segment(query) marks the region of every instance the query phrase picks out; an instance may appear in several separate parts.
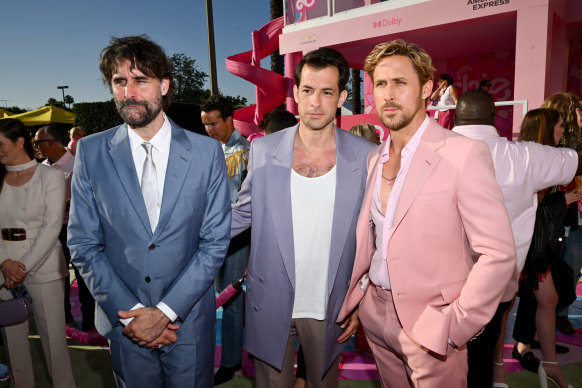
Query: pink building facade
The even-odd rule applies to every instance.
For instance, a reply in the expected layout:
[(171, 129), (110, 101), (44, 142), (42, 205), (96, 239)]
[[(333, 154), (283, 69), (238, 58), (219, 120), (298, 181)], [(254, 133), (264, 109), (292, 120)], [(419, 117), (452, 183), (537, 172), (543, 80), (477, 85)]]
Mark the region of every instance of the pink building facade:
[[(282, 0), (285, 4), (285, 25), (279, 39), (280, 54), (286, 54), (286, 79), (293, 79), (293, 66), (303, 54), (321, 47), (332, 47), (343, 53), (351, 67), (362, 69), (365, 57), (377, 43), (400, 38), (417, 44), (427, 50), (433, 59), (438, 74), (449, 73), (460, 92), (476, 89), (481, 79), (490, 79), (493, 85), (491, 92), (497, 101), (523, 100), (527, 103), (500, 108), (496, 124), (502, 135), (511, 138), (519, 130), (525, 106), (529, 109), (538, 108), (547, 96), (558, 91), (570, 91), (580, 95), (582, 88), (582, 0), (310, 0)], [(357, 123), (368, 122), (380, 125), (376, 117), (370, 82), (366, 77), (364, 84), (364, 115), (346, 116), (341, 117), (341, 127), (348, 128)], [(297, 112), (288, 88), (287, 108), (293, 112)], [(382, 131), (383, 139), (388, 135)]]

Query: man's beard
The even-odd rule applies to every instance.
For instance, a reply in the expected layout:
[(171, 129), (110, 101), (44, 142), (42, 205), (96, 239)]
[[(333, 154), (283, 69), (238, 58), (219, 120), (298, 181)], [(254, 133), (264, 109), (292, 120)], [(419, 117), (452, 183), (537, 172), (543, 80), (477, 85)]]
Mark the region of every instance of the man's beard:
[[(118, 112), (125, 123), (134, 128), (141, 128), (146, 126), (155, 119), (162, 109), (161, 98), (163, 96), (159, 95), (150, 103), (147, 101), (139, 101), (131, 99), (128, 99), (120, 101), (115, 101)], [(143, 107), (143, 109), (136, 107), (128, 107), (131, 105), (137, 105)]]
[(381, 112), (386, 108), (394, 108), (398, 110), (391, 118), (387, 118), (387, 117), (383, 115), (379, 117), (383, 125), (387, 128), (392, 131), (397, 131), (408, 126), (413, 120), (417, 113), (423, 107), (420, 100), (411, 115), (406, 113), (403, 106), (398, 104), (392, 103), (388, 103), (384, 104), (381, 108)]

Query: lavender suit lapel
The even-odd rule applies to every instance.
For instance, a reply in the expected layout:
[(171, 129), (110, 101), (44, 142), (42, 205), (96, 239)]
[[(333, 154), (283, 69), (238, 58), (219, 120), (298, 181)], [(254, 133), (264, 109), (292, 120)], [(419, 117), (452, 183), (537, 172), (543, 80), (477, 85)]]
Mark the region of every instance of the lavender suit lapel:
[(291, 199), (290, 184), (293, 155), (293, 149), (295, 137), (298, 126), (293, 129), (295, 130), (290, 130), (284, 135), (279, 144), (274, 150), (271, 161), (266, 163), (266, 185), (265, 190), (269, 208), (273, 217), (274, 231), (282, 255), (285, 268), (291, 284), (295, 289), (295, 265)]
[[(343, 142), (343, 130), (336, 127), (336, 183), (335, 198), (331, 239), (330, 256), (328, 276), (328, 296), (333, 288), (344, 248), (347, 242), (347, 237), (350, 229), (353, 223), (357, 222), (357, 216), (358, 212), (354, 212), (354, 205), (360, 192), (358, 189), (362, 184), (362, 165), (357, 163), (357, 159), (352, 148), (348, 144)], [(357, 204), (359, 210), (360, 204)]]
[(142, 223), (148, 234), (152, 234), (145, 204), (139, 183), (132, 155), (132, 152), (128, 135), (128, 129), (125, 124), (119, 127), (109, 143), (109, 152), (121, 184), (127, 195), (127, 200), (134, 209), (138, 218)]
[(435, 124), (430, 123), (426, 130), (415, 153), (402, 190), (399, 199), (390, 233), (390, 239), (406, 214), (427, 180), (431, 173), (441, 159), (436, 150), (444, 145), (444, 140), (442, 135), (439, 130), (434, 128)]

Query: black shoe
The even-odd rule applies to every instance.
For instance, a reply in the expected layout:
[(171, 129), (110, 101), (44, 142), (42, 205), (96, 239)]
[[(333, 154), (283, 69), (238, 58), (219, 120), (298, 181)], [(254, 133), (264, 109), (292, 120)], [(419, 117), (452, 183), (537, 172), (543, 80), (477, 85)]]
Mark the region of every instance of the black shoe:
[(569, 320), (568, 316), (557, 316), (556, 319), (556, 328), (563, 334), (567, 335), (571, 335), (575, 334), (576, 331), (571, 324)]
[[(557, 354), (562, 354), (570, 352), (568, 347), (557, 344), (556, 343), (555, 348)], [(540, 344), (538, 341), (534, 340), (531, 344), (532, 349), (541, 349)]]
[(515, 344), (513, 348), (512, 355), (513, 358), (519, 361), (520, 365), (525, 369), (531, 372), (536, 373), (538, 372), (539, 365), (540, 365), (539, 361), (535, 355), (530, 351), (524, 354), (520, 354), (517, 348), (517, 344)]
[(239, 364), (233, 367), (220, 366), (218, 370), (214, 376), (214, 386), (222, 384), (232, 379), (235, 373), (242, 368), (242, 364), (239, 363)]

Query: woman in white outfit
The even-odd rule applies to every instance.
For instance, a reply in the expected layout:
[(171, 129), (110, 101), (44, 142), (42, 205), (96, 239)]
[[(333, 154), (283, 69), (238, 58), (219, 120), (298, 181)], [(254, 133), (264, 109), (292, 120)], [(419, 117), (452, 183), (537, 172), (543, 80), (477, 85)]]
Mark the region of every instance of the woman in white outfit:
[[(33, 315), (40, 337), (48, 370), (53, 382), (53, 386), (66, 388), (75, 387), (65, 333), (65, 321), (62, 303), (64, 296), (64, 281), (67, 271), (61, 246), (58, 237), (62, 225), (65, 206), (65, 178), (61, 171), (37, 163), (33, 156), (33, 147), (29, 131), (19, 120), (7, 118), (0, 121), (0, 284), (5, 283), (7, 288), (12, 288), (18, 283), (24, 283), (32, 299)], [(11, 387), (22, 388), (34, 387), (34, 378), (30, 347), (28, 343), (29, 324), (27, 320), (20, 324), (1, 328), (1, 332), (8, 355)], [(13, 296), (5, 287), (0, 292), (0, 299), (8, 299)]]
[[(431, 100), (438, 100), (437, 107), (457, 104), (458, 96), (457, 88), (454, 86), (452, 77), (447, 74), (441, 74), (437, 82), (438, 87), (431, 96)], [(435, 112), (435, 118), (438, 124), (444, 128), (451, 129), (454, 127), (454, 123), (455, 109), (440, 109)]]

